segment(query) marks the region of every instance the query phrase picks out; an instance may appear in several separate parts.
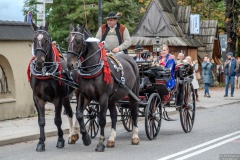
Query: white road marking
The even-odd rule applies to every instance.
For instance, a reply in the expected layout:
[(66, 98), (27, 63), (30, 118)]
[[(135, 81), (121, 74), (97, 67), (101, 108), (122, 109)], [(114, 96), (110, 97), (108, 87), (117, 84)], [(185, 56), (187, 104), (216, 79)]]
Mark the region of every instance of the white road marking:
[(192, 153), (182, 157), (175, 159), (178, 160), (183, 160), (196, 155), (204, 152), (217, 147), (232, 141), (236, 139), (240, 138), (240, 135), (237, 136), (218, 143), (214, 145), (212, 145), (208, 147)]
[(226, 135), (222, 137), (220, 137), (210, 141), (204, 143), (190, 148), (176, 153), (159, 159), (157, 160), (167, 160), (174, 157), (184, 154), (197, 149), (211, 144), (221, 140), (235, 135), (240, 133), (240, 131), (236, 131), (238, 132), (234, 132), (230, 134)]

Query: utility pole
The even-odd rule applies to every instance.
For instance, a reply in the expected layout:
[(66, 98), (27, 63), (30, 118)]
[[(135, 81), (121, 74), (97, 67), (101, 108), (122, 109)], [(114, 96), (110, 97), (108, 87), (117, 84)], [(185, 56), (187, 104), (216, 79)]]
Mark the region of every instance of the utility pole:
[(42, 25), (43, 26), (45, 26), (45, 17), (46, 19), (45, 14), (45, 4), (48, 3), (53, 3), (53, 0), (37, 0), (38, 3), (43, 3), (41, 4), (37, 4), (37, 12), (38, 10), (37, 17), (37, 25), (38, 27)]
[(102, 0), (98, 0), (98, 26), (99, 28), (102, 24)]

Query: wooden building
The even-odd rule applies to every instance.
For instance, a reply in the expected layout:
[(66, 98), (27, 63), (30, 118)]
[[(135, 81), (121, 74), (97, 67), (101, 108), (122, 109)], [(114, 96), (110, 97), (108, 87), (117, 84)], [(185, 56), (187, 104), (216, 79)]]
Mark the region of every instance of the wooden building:
[(193, 60), (197, 60), (198, 47), (203, 46), (203, 45), (198, 37), (191, 38), (189, 35), (189, 19), (191, 7), (189, 6), (179, 6), (175, 0), (152, 0), (149, 4), (143, 17), (138, 25), (135, 30), (131, 38), (132, 42), (132, 46), (129, 48), (133, 50), (135, 45), (140, 43), (143, 47), (153, 53), (153, 44), (155, 43), (156, 37), (160, 37), (160, 44), (167, 44), (169, 47), (170, 53), (176, 56), (180, 52), (184, 53), (186, 57), (187, 55), (191, 56)]
[(220, 43), (219, 39), (218, 34), (217, 20), (201, 20), (200, 24), (200, 35), (196, 35), (195, 37), (200, 38), (202, 42), (204, 45), (204, 47), (199, 47), (198, 49), (198, 53), (201, 59), (205, 56), (207, 56), (215, 61), (215, 63), (219, 65), (222, 63), (220, 59), (221, 59)]

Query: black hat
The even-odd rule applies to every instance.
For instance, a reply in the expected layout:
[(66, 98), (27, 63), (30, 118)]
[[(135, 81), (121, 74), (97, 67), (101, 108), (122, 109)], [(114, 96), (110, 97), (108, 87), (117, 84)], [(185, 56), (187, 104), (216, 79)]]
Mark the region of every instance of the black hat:
[(143, 45), (137, 44), (135, 47), (135, 51), (138, 50), (143, 50), (145, 49), (141, 46)]
[(116, 19), (121, 17), (122, 15), (119, 11), (117, 14), (114, 12), (109, 12), (107, 16), (108, 17), (103, 18), (106, 19), (110, 19), (111, 18)]

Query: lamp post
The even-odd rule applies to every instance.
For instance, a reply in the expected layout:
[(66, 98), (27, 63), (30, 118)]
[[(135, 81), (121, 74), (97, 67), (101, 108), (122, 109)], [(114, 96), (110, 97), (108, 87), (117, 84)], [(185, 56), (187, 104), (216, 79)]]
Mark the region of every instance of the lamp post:
[(102, 0), (98, 0), (98, 26), (99, 28), (102, 24)]
[(157, 54), (157, 56), (159, 56), (159, 52), (161, 52), (162, 46), (162, 44), (160, 44), (160, 38), (158, 37), (156, 37), (155, 42), (153, 45), (153, 52), (156, 52)]

